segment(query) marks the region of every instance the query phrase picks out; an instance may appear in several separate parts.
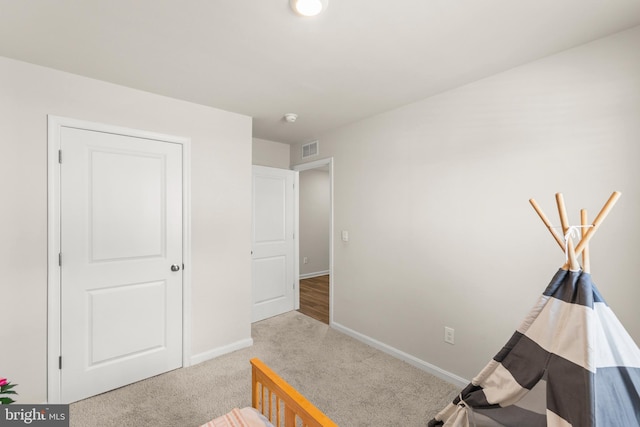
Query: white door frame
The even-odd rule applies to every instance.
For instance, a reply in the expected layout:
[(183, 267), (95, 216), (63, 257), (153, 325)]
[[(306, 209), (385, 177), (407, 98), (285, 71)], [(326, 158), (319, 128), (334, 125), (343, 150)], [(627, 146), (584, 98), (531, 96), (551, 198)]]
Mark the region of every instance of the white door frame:
[(97, 131), (177, 143), (182, 145), (183, 219), (183, 261), (185, 267), (182, 271), (183, 275), (183, 318), (182, 367), (190, 366), (191, 334), (191, 219), (190, 186), (190, 138), (181, 137), (91, 122), (58, 116), (48, 115), (48, 199), (47, 203), (48, 227), (48, 271), (47, 276), (48, 299), (47, 332), (47, 402), (52, 404), (60, 403), (61, 393), (61, 373), (59, 367), (59, 357), (61, 353), (61, 325), (60, 294), (61, 290), (59, 260), (61, 226), (60, 225), (60, 198), (61, 194), (59, 166), (59, 157), (61, 128), (66, 127)]
[[(330, 225), (329, 230), (330, 234), (329, 238), (330, 254), (329, 260), (330, 288), (329, 294), (330, 298), (329, 309), (329, 324), (333, 326), (334, 298), (334, 288), (335, 278), (333, 270), (334, 260), (334, 196), (333, 157), (327, 158), (292, 166), (292, 169), (299, 172), (312, 169), (329, 166), (330, 192)], [(297, 279), (298, 286), (296, 286), (298, 292), (296, 297), (297, 304), (296, 309), (299, 309), (299, 254), (297, 249), (295, 258)], [(299, 235), (299, 196), (296, 196), (295, 219), (297, 232)], [(300, 192), (298, 189), (296, 195)], [(296, 185), (297, 189), (300, 187)]]

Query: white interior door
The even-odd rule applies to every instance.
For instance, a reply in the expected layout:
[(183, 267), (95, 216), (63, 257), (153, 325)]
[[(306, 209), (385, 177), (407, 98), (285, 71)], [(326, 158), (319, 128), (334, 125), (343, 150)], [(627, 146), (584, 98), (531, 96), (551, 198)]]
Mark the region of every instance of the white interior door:
[(252, 322), (257, 321), (293, 310), (295, 306), (295, 290), (297, 281), (294, 275), (295, 270), (294, 201), (294, 183), (297, 172), (288, 170), (253, 165), (253, 216), (252, 275), (253, 289)]
[(72, 402), (180, 367), (182, 363), (182, 148), (180, 144), (112, 133), (62, 126), (60, 136), (62, 159), (60, 167), (61, 265), (61, 402)]

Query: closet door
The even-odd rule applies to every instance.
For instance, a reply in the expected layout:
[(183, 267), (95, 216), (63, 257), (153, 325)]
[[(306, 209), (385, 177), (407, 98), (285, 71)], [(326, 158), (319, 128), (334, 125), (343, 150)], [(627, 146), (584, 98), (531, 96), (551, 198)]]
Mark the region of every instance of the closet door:
[(72, 402), (156, 375), (182, 366), (182, 144), (74, 127), (62, 127), (60, 132), (61, 163), (60, 167), (61, 257), (61, 402)]

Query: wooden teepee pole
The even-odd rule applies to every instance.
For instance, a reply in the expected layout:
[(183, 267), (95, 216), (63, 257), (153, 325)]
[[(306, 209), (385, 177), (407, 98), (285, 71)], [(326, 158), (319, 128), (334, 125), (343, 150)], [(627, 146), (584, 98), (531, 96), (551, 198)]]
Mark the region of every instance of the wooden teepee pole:
[(554, 238), (564, 253), (565, 249), (564, 239), (561, 237), (553, 227), (553, 226), (536, 201), (532, 197), (529, 201), (532, 206), (539, 216)]
[[(565, 245), (564, 238), (560, 236), (535, 200), (531, 198), (529, 201), (564, 253), (567, 247), (569, 262), (562, 267), (566, 269), (569, 265), (572, 270), (580, 269), (576, 258), (587, 251), (583, 256), (584, 271), (589, 273), (590, 267), (590, 262), (588, 250), (588, 243), (622, 194), (618, 191), (614, 191), (596, 217), (592, 224), (587, 224), (587, 213), (585, 209), (581, 210), (582, 237), (578, 245), (574, 247), (571, 237)], [(556, 193), (556, 200), (560, 217), (563, 233), (566, 234), (570, 226), (567, 219), (566, 210), (562, 193)], [(592, 227), (584, 227), (590, 225)]]
[[(556, 193), (556, 200), (562, 228), (564, 236), (568, 232), (570, 227), (566, 211), (566, 209), (562, 193)], [(568, 256), (568, 262), (570, 269), (576, 271), (580, 269), (580, 267), (576, 257), (576, 255), (572, 238), (568, 235), (566, 244)]]
[[(585, 245), (582, 254), (582, 261), (583, 271), (590, 274), (590, 260), (589, 249), (588, 245)], [(582, 234), (582, 239), (587, 234), (588, 228), (587, 229), (588, 223), (588, 218), (586, 209), (581, 209), (580, 214), (581, 218)]]
[(597, 216), (592, 224), (592, 227), (588, 229), (588, 230), (579, 243), (576, 247), (575, 250), (576, 255), (579, 256), (585, 248), (590, 240), (593, 236), (601, 224), (615, 204), (621, 195), (621, 193), (617, 191), (614, 191)]

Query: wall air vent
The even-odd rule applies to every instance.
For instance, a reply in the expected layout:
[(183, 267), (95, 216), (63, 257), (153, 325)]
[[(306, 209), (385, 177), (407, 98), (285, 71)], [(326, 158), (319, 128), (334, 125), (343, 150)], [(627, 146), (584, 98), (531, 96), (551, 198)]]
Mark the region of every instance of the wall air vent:
[(320, 141), (317, 140), (307, 143), (302, 146), (302, 159), (303, 159), (311, 157), (318, 155), (319, 151), (319, 142)]

